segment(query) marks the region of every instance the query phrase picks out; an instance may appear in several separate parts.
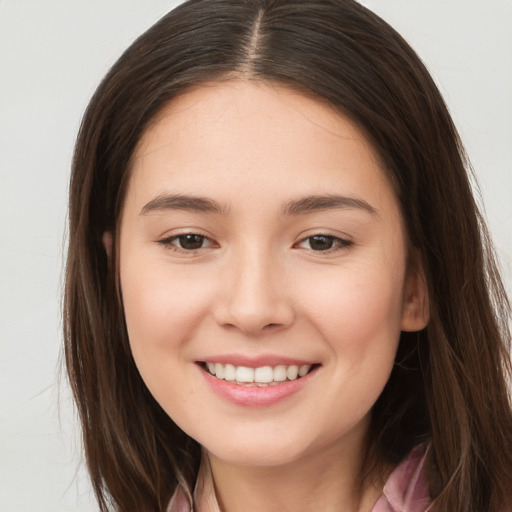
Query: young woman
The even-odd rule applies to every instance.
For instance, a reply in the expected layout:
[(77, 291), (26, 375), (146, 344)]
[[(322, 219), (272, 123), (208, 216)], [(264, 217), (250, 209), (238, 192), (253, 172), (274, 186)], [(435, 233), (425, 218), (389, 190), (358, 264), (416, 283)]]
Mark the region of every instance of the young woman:
[(89, 470), (101, 510), (197, 512), (306, 511), (414, 512), (425, 511), (476, 512), (509, 510), (512, 479), (512, 413), (506, 378), (510, 375), (508, 305), (485, 227), (472, 196), (464, 150), (438, 90), (417, 56), (394, 30), (369, 11), (351, 0), (190, 0), (165, 16), (125, 52), (99, 86), (86, 112), (76, 146), (70, 193), (70, 233), (65, 302), (65, 335), (68, 372), (80, 414)]

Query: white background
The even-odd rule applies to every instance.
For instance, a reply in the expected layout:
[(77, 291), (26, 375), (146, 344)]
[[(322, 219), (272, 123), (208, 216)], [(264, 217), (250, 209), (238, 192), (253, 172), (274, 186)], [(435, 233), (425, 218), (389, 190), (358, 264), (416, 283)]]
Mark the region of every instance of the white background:
[[(99, 80), (129, 43), (177, 2), (158, 0), (30, 0), (0, 0), (0, 512), (97, 511), (83, 469), (76, 471), (81, 459), (76, 426), (64, 377), (59, 385), (58, 361), (61, 342), (60, 302), (65, 241), (66, 192), (73, 144), (82, 113)], [(488, 218), (510, 291), (512, 282), (512, 0), (368, 0), (364, 3), (381, 15), (405, 36), (431, 69), (449, 105), (477, 172)]]

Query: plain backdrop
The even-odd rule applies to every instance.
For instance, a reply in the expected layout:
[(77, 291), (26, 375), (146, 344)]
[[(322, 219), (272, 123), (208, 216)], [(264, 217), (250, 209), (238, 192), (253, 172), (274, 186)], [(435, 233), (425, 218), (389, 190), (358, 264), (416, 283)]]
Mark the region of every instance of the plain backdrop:
[[(60, 308), (65, 231), (66, 197), (72, 148), (83, 110), (101, 77), (131, 41), (177, 3), (170, 0), (0, 0), (0, 512), (81, 512), (97, 510), (83, 468), (78, 432), (65, 377), (59, 384)], [(449, 105), (477, 173), (489, 223), (506, 277), (507, 288), (512, 289), (512, 232), (512, 0), (368, 0), (364, 3), (376, 11), (402, 33), (429, 66)]]

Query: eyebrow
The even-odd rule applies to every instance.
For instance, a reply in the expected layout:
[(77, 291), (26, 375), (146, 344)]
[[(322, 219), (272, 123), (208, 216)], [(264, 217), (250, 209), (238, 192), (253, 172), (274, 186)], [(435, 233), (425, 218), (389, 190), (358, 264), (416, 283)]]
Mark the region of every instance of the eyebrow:
[[(286, 203), (282, 209), (282, 214), (291, 216), (302, 215), (326, 210), (339, 209), (355, 209), (362, 210), (372, 215), (378, 215), (378, 211), (367, 202), (361, 199), (347, 196), (333, 195), (313, 195), (290, 201)], [(155, 212), (169, 210), (179, 210), (206, 213), (220, 214), (224, 215), (228, 213), (229, 208), (220, 204), (214, 200), (202, 197), (176, 194), (162, 194), (149, 201), (141, 210), (140, 215), (146, 215)]]
[(325, 196), (316, 195), (305, 197), (297, 200), (293, 200), (285, 204), (282, 212), (286, 215), (299, 215), (311, 213), (319, 211), (337, 209), (355, 209), (362, 210), (372, 215), (378, 216), (377, 210), (364, 200), (354, 197), (335, 195), (329, 195)]
[(156, 197), (147, 203), (142, 209), (140, 213), (142, 216), (156, 211), (177, 210), (191, 211), (204, 213), (227, 214), (227, 208), (210, 199), (202, 197), (173, 194), (172, 195), (164, 194)]

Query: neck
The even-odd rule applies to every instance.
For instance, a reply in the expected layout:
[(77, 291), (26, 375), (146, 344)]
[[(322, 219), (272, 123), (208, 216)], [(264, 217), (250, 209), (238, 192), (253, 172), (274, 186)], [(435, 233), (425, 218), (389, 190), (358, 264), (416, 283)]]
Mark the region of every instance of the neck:
[(374, 478), (365, 484), (361, 485), (363, 449), (363, 439), (358, 442), (338, 444), (330, 444), (322, 449), (285, 464), (268, 467), (242, 466), (228, 463), (208, 454), (211, 466), (216, 495), (222, 512), (262, 512), (309, 512), (321, 510), (325, 512), (369, 512), (382, 492), (383, 478)]

